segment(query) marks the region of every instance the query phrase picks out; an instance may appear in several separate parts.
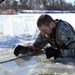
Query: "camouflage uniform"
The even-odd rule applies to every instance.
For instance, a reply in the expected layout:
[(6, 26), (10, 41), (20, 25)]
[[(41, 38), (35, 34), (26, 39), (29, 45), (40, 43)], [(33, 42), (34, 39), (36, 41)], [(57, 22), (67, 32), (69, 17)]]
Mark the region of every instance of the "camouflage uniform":
[(52, 45), (53, 47), (61, 50), (61, 56), (65, 57), (66, 56), (71, 56), (75, 57), (75, 32), (72, 26), (68, 23), (64, 21), (60, 20), (59, 20), (57, 21), (56, 22), (56, 27), (53, 32), (49, 37), (49, 38), (44, 35), (41, 34), (41, 32), (38, 36), (38, 37), (34, 43), (34, 46), (37, 47), (42, 48), (48, 43), (50, 43), (51, 47)]

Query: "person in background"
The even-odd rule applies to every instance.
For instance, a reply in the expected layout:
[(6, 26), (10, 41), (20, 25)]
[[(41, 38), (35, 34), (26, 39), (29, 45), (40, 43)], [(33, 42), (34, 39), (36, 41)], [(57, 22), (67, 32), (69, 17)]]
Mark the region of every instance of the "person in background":
[(51, 47), (45, 49), (45, 51), (47, 58), (50, 58), (52, 55), (55, 56), (55, 59), (60, 56), (65, 57), (66, 56), (70, 56), (75, 57), (75, 31), (73, 27), (67, 22), (60, 19), (59, 21), (59, 19), (55, 20), (49, 15), (45, 14), (43, 14), (38, 18), (37, 22), (37, 26), (40, 31), (40, 34), (39, 34), (37, 39), (36, 40), (33, 45), (34, 45), (35, 48), (42, 48), (40, 49), (44, 48), (44, 45), (45, 47), (47, 43), (50, 43)]

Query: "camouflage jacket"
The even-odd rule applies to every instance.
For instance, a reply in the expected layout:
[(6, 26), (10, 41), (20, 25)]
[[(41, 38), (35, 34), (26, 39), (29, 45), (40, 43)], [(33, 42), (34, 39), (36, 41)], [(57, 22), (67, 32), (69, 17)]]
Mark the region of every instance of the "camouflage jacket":
[[(54, 48), (61, 49), (61, 50), (64, 50), (65, 52), (62, 51), (62, 53), (64, 53), (65, 54), (66, 50), (68, 50), (67, 54), (69, 54), (69, 55), (72, 54), (73, 56), (75, 56), (75, 52), (74, 51), (75, 51), (75, 31), (72, 26), (68, 22), (61, 20), (56, 21), (56, 28), (54, 29), (54, 31), (52, 35), (49, 36), (49, 38), (43, 35), (41, 33), (38, 35), (38, 37), (34, 43), (34, 45), (35, 47), (43, 48), (47, 43), (50, 43), (51, 46), (53, 46)], [(68, 52), (69, 52), (69, 53)], [(72, 52), (73, 52), (73, 53)]]

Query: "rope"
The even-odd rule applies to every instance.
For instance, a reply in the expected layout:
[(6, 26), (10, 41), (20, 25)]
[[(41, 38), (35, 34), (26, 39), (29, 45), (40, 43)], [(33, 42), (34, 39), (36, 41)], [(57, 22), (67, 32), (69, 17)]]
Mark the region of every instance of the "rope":
[(0, 62), (0, 64), (12, 61), (17, 59), (20, 58), (32, 55), (39, 53), (42, 53), (44, 51), (37, 51), (26, 55), (22, 55), (11, 59), (4, 61)]

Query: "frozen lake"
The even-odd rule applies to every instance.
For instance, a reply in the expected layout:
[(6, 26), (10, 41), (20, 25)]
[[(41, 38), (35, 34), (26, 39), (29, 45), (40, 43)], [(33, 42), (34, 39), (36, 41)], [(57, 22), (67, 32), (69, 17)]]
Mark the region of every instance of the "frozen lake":
[[(36, 29), (36, 24), (37, 18), (38, 18), (40, 14), (20, 14), (16, 15), (0, 15), (0, 29), (1, 27), (0, 31), (1, 35), (0, 33), (0, 75), (37, 75), (41, 73), (47, 72), (54, 73), (56, 75), (75, 75), (75, 58), (59, 58), (56, 60), (51, 61), (46, 59), (45, 54), (43, 53), (40, 54), (40, 53), (37, 54), (24, 57), (21, 57), (17, 59), (14, 58), (16, 58), (13, 53), (14, 48), (19, 44), (24, 45), (32, 45), (36, 38), (37, 38), (37, 34), (39, 33), (37, 27)], [(75, 29), (75, 22), (74, 24), (75, 14), (73, 13), (66, 13), (60, 14), (56, 13), (58, 14), (50, 14), (54, 19), (59, 18), (57, 19), (62, 19), (68, 21)], [(5, 62), (12, 59), (16, 59), (8, 62)], [(8, 28), (9, 26), (9, 30)]]
[[(38, 32), (38, 30), (36, 24), (38, 17), (42, 14), (37, 13), (39, 14), (25, 14), (11, 15), (0, 15), (0, 29), (1, 27), (0, 31), (0, 35), (10, 35), (8, 36), (12, 35), (11, 36), (15, 35), (26, 34), (27, 33), (32, 34), (36, 34), (34, 33)], [(55, 19), (61, 19), (67, 21), (75, 28), (74, 20), (75, 18), (75, 14), (73, 13), (54, 13), (52, 14), (52, 13), (48, 15), (50, 15)]]
[[(27, 56), (24, 57), (24, 56), (11, 61), (3, 63), (0, 64), (0, 75), (39, 75), (45, 73), (52, 73), (54, 75), (75, 75), (75, 58), (59, 58), (56, 60), (50, 60), (46, 59), (45, 54), (42, 52), (38, 53), (33, 55)], [(11, 52), (9, 53), (12, 54)], [(12, 56), (14, 55), (10, 55)]]

